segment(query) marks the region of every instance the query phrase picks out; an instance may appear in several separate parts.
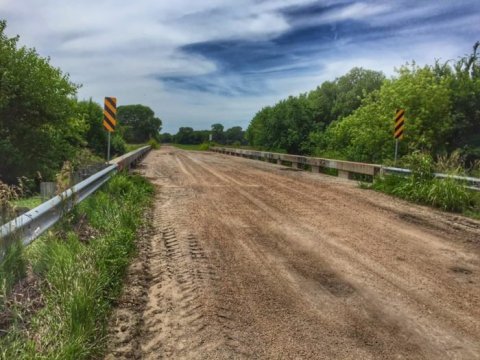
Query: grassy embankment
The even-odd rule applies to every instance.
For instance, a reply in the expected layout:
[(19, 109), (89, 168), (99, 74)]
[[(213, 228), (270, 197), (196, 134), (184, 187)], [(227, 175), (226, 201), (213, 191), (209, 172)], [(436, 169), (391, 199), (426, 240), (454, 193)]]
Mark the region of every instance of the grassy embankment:
[(475, 218), (480, 218), (480, 193), (468, 189), (460, 182), (452, 178), (441, 179), (434, 177), (434, 172), (437, 171), (453, 175), (466, 175), (463, 165), (457, 158), (456, 153), (449, 158), (441, 158), (435, 163), (430, 156), (419, 152), (417, 152), (405, 157), (402, 165), (412, 170), (411, 176), (388, 175), (375, 178), (373, 184), (364, 186), (413, 202), (438, 208), (445, 211), (460, 213)]
[[(143, 215), (153, 196), (153, 187), (143, 177), (120, 174), (114, 177), (97, 193), (80, 204), (48, 233), (26, 248), (16, 245), (11, 247), (0, 265), (0, 359), (83, 359), (101, 356), (105, 345), (106, 323), (113, 304), (121, 290), (123, 277), (130, 260), (134, 253), (136, 233), (144, 220)], [(28, 300), (24, 293), (36, 298)]]

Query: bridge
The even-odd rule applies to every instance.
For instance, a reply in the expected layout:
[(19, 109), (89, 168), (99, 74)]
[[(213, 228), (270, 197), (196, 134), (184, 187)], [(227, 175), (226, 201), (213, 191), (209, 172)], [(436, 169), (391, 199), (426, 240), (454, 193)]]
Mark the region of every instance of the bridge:
[[(133, 305), (116, 313), (117, 331), (112, 344), (117, 357), (135, 349), (143, 358), (152, 359), (159, 357), (197, 359), (238, 358), (309, 358), (313, 359), (424, 358), (451, 358), (474, 359), (480, 354), (480, 300), (479, 222), (415, 205), (376, 192), (359, 189), (356, 183), (345, 179), (307, 172), (280, 165), (210, 152), (190, 152), (167, 146), (149, 154), (139, 171), (156, 185), (157, 193), (152, 218), (153, 230), (143, 246), (132, 277), (137, 279), (142, 274), (142, 294), (138, 300), (138, 281), (127, 282), (126, 294), (131, 294)], [(131, 326), (135, 320), (141, 329)]]
[[(377, 192), (360, 189), (352, 178), (404, 170), (372, 165), (238, 149), (214, 148), (210, 152), (188, 151), (164, 145), (160, 150), (150, 151), (146, 146), (116, 159), (105, 169), (0, 229), (4, 249), (11, 235), (20, 236), (27, 245), (59, 219), (63, 214), (106, 182), (115, 171), (138, 165), (136, 170), (156, 186), (155, 205), (147, 216), (151, 227), (138, 238), (138, 255), (130, 267), (121, 301), (112, 316), (107, 359), (130, 358), (235, 359), (268, 358), (357, 359), (382, 358), (477, 359), (480, 353), (480, 222), (460, 216), (409, 203)], [(478, 190), (478, 179), (462, 178), (466, 186)], [(321, 174), (321, 168), (336, 169), (339, 178)]]

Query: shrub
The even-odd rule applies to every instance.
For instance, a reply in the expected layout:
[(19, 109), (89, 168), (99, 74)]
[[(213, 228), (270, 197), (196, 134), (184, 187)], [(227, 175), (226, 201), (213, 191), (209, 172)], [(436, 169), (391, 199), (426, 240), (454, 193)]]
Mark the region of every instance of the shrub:
[(151, 148), (155, 150), (160, 148), (160, 144), (153, 138), (150, 138), (147, 144), (151, 146)]
[(208, 143), (203, 143), (199, 146), (199, 150), (204, 151), (208, 151), (210, 148), (210, 144)]
[(451, 177), (444, 179), (434, 178), (434, 169), (436, 165), (429, 154), (416, 152), (404, 158), (404, 164), (408, 166), (412, 171), (411, 176), (407, 176), (389, 175), (376, 178), (372, 186), (373, 189), (397, 196), (404, 199), (415, 202), (436, 207), (446, 211), (460, 212), (464, 212), (476, 206), (474, 198), (466, 188), (456, 180)]

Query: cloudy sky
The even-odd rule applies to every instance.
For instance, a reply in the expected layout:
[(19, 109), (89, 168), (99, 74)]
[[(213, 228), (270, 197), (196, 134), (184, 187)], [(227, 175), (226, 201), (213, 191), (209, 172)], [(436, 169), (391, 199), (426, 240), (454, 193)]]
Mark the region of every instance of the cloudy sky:
[(391, 76), (395, 67), (413, 59), (420, 64), (432, 63), (436, 59), (448, 60), (469, 53), (475, 41), (480, 40), (480, 0), (464, 0), (331, 1), (287, 0), (173, 0), (131, 0), (0, 0), (0, 17), (7, 20), (7, 34), (21, 36), (21, 43), (34, 48), (43, 56), (49, 56), (54, 65), (69, 73), (72, 81), (84, 85), (79, 92), (79, 98), (92, 98), (101, 104), (104, 96), (117, 96), (119, 105), (139, 103), (150, 106), (163, 121), (165, 131), (176, 132), (179, 126), (191, 126), (196, 129), (209, 128), (212, 123), (221, 122), (227, 127), (238, 125), (246, 127), (253, 116), (261, 107), (272, 104), (284, 97), (313, 89), (323, 81), (332, 80), (356, 66), (380, 70)]

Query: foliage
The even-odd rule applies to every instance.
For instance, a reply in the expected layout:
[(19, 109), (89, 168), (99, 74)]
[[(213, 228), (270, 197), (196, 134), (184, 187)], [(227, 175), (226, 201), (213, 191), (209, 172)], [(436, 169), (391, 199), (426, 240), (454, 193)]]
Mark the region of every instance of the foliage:
[(160, 142), (163, 143), (172, 143), (174, 139), (172, 134), (168, 133), (162, 133), (160, 136)]
[(142, 214), (152, 197), (153, 187), (139, 176), (129, 176), (121, 174), (111, 179), (104, 189), (79, 205), (74, 216), (69, 221), (73, 222), (84, 217), (99, 235), (88, 243), (79, 241), (78, 235), (72, 231), (68, 231), (68, 222), (63, 224), (62, 230), (69, 232), (60, 239), (52, 233), (39, 239), (26, 249), (25, 257), (35, 273), (41, 280), (43, 285), (40, 290), (45, 303), (43, 308), (35, 314), (26, 328), (13, 322), (7, 334), (0, 338), (0, 357), (8, 359), (84, 359), (100, 357), (104, 346), (105, 325), (114, 300), (119, 294), (126, 268), (135, 249), (135, 236), (137, 227), (142, 223)]
[(39, 56), (35, 50), (18, 46), (19, 37), (9, 38), (5, 35), (6, 21), (0, 21), (0, 152), (1, 156), (0, 167), (3, 181), (14, 182), (17, 177), (23, 176), (34, 177), (38, 171), (46, 178), (51, 178), (55, 172), (65, 160), (73, 156), (77, 148), (84, 144), (84, 135), (87, 130), (87, 124), (75, 114), (75, 101), (73, 97), (76, 93), (78, 86), (70, 82), (69, 77), (56, 68), (50, 65), (49, 60)]
[(158, 141), (153, 138), (151, 138), (148, 142), (147, 144), (151, 146), (151, 148), (155, 150), (155, 149), (159, 149), (160, 147), (160, 145)]
[(14, 240), (7, 248), (0, 262), (0, 311), (2, 311), (5, 305), (5, 301), (14, 285), (21, 279), (25, 277), (26, 273), (26, 262), (24, 256), (24, 247), (20, 240)]
[(126, 153), (127, 149), (126, 143), (124, 139), (119, 133), (115, 132), (114, 132), (111, 138), (111, 156), (120, 155)]
[(373, 189), (393, 195), (415, 202), (436, 207), (445, 210), (457, 212), (465, 212), (477, 207), (471, 193), (461, 184), (452, 177), (445, 179), (434, 178), (433, 173), (435, 165), (431, 156), (426, 153), (416, 152), (404, 158), (404, 162), (412, 171), (412, 175), (407, 177), (395, 175), (389, 175), (376, 178), (372, 187)]
[(209, 130), (204, 130), (196, 131), (192, 129), (194, 128), (188, 127), (180, 127), (178, 132), (174, 136), (174, 142), (178, 144), (200, 144), (208, 141), (210, 132)]
[(448, 84), (445, 80), (437, 78), (431, 68), (427, 67), (420, 68), (413, 64), (409, 66), (403, 66), (398, 71), (398, 78), (386, 80), (380, 90), (372, 93), (364, 100), (361, 107), (351, 115), (341, 120), (337, 120), (323, 133), (312, 134), (311, 138), (317, 143), (315, 154), (329, 157), (333, 154), (337, 157), (355, 161), (374, 162), (382, 162), (393, 157), (394, 142), (393, 133), (395, 109), (402, 108), (406, 111), (405, 137), (400, 143), (399, 154), (402, 155), (415, 150), (426, 150), (433, 154), (441, 152), (446, 150), (444, 140), (452, 121), (450, 114), (451, 105)]
[(125, 140), (130, 143), (146, 143), (151, 137), (159, 141), (160, 139), (159, 135), (162, 125), (162, 121), (156, 117), (152, 109), (147, 106), (138, 104), (134, 105), (119, 106), (117, 110), (117, 116), (119, 124), (122, 128)]
[(194, 151), (205, 151), (209, 150), (210, 146), (210, 143), (203, 143), (201, 144), (174, 144), (175, 147), (185, 150)]
[(272, 107), (265, 107), (255, 115), (248, 128), (246, 134), (249, 144), (255, 147), (263, 147), (269, 150), (278, 149), (283, 149), (290, 153), (303, 154), (312, 154), (312, 139), (310, 134), (323, 131), (332, 121), (348, 115), (360, 106), (362, 100), (371, 92), (380, 88), (385, 76), (379, 72), (358, 68), (354, 68), (347, 74), (331, 82), (327, 81), (308, 94), (301, 94), (297, 97), (291, 96), (287, 99), (281, 101)]
[(245, 133), (242, 128), (243, 127), (237, 126), (235, 126), (230, 128), (225, 131), (225, 144), (228, 145), (244, 145), (247, 143), (245, 137)]
[(88, 148), (92, 150), (93, 153), (100, 156), (105, 157), (107, 144), (107, 132), (103, 126), (103, 111), (101, 106), (91, 100), (85, 101), (81, 101), (76, 104), (76, 110), (79, 115), (88, 126), (88, 129), (85, 135), (88, 143), (87, 144)]
[(224, 127), (222, 124), (216, 123), (211, 126), (211, 129), (212, 141), (214, 141), (218, 143), (224, 143), (225, 140)]

